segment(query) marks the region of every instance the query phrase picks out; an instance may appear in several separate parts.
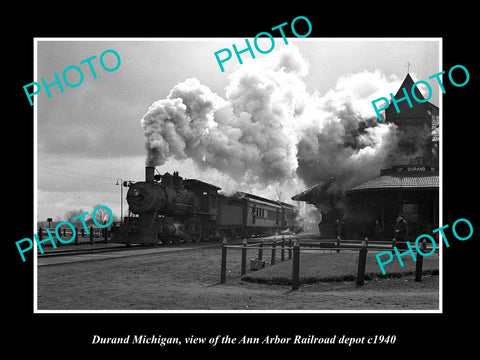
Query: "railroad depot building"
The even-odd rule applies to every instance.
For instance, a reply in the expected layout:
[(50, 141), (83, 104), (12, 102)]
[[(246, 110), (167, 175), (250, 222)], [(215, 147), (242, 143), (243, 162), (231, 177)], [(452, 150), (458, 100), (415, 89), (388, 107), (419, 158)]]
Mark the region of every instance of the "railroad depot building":
[[(363, 239), (366, 235), (371, 239), (377, 229), (375, 237), (384, 240), (392, 240), (396, 218), (400, 213), (408, 222), (408, 239), (414, 239), (422, 233), (429, 233), (438, 226), (439, 220), (439, 108), (430, 102), (418, 103), (414, 102), (410, 109), (406, 101), (398, 103), (401, 113), (397, 113), (392, 103), (385, 111), (385, 122), (391, 122), (397, 125), (397, 129), (402, 135), (399, 141), (397, 150), (402, 156), (391, 154), (391, 166), (383, 169), (369, 180), (348, 189), (340, 197), (328, 193), (329, 184), (319, 184), (296, 195), (291, 199), (317, 205), (321, 204), (322, 218), (319, 228), (321, 236), (328, 238), (334, 237), (334, 224), (337, 218), (341, 221), (344, 234), (343, 238), (352, 239)], [(404, 98), (403, 87), (409, 92), (414, 82), (408, 73), (394, 99)], [(425, 100), (416, 87), (415, 94), (418, 99)]]
[(419, 235), (425, 233), (432, 233), (432, 230), (438, 227), (439, 199), (439, 166), (411, 165), (397, 165), (390, 168), (381, 170), (380, 176), (350, 189), (347, 192), (348, 201), (357, 225), (351, 232), (354, 237), (373, 236), (373, 229), (376, 219), (380, 226), (380, 239), (393, 239), (393, 225), (398, 214), (402, 214), (408, 224), (408, 239), (414, 239)]

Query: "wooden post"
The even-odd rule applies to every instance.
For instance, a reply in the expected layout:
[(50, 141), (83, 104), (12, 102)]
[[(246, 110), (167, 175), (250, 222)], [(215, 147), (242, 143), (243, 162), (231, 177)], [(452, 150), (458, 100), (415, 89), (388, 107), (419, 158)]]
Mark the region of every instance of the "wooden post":
[(78, 246), (79, 242), (78, 244), (78, 235), (79, 237), (78, 229), (79, 228), (75, 227), (75, 234), (74, 245)]
[(337, 249), (336, 252), (339, 253), (340, 251), (341, 241), (340, 236), (337, 236), (336, 245)]
[(262, 241), (259, 245), (258, 254), (258, 259), (261, 260), (263, 259), (263, 243)]
[[(59, 228), (58, 231), (58, 235), (61, 239), (62, 237), (62, 228)], [(57, 238), (57, 247), (63, 246), (62, 245), (61, 241)]]
[[(423, 260), (424, 256), (422, 255), (417, 251), (417, 257), (415, 273), (415, 280), (416, 282), (420, 282), (421, 281), (423, 266)], [(426, 240), (424, 239), (421, 246), (422, 248), (422, 253), (425, 253), (426, 247)]]
[(227, 242), (226, 238), (224, 238), (222, 244), (221, 264), (221, 276), (220, 283), (225, 283), (226, 281), (226, 272), (227, 252)]
[(272, 247), (271, 260), (271, 265), (274, 265), (275, 264), (276, 250), (276, 242), (275, 239), (272, 243)]
[(90, 231), (89, 229), (90, 233), (90, 244), (93, 244), (93, 228), (94, 227), (90, 226)]
[(247, 241), (244, 237), (243, 242), (243, 244), (241, 258), (241, 275), (245, 275), (246, 273), (247, 252)]
[(38, 233), (37, 235), (39, 240), (42, 240), (43, 238), (42, 227), (39, 227), (38, 229)]
[(394, 249), (396, 245), (396, 240), (394, 237), (392, 240), (392, 254), (396, 254), (395, 253)]
[(292, 239), (289, 239), (288, 257), (289, 260), (292, 259)]
[(293, 251), (292, 272), (292, 290), (298, 290), (300, 282), (299, 278), (300, 256), (300, 246), (297, 240), (296, 240), (293, 246)]
[(103, 232), (105, 243), (109, 242), (108, 241), (108, 228), (104, 228), (101, 230), (105, 231)]
[(366, 241), (364, 240), (362, 243), (361, 248), (359, 252), (358, 267), (356, 285), (360, 286), (364, 285), (365, 272), (366, 262), (366, 258), (368, 250)]
[(285, 259), (285, 240), (283, 235), (282, 234), (281, 250), (281, 261), (282, 263)]

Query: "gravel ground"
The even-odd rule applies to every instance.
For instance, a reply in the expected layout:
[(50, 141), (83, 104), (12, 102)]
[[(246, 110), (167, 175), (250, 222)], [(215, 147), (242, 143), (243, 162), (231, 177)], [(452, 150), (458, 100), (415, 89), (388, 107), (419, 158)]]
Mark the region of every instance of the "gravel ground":
[[(356, 287), (353, 281), (322, 282), (302, 285), (298, 291), (291, 291), (290, 286), (257, 284), (242, 281), (240, 276), (240, 252), (229, 251), (227, 270), (228, 275), (226, 284), (219, 284), (220, 264), (220, 248), (181, 252), (144, 255), (113, 259), (44, 266), (38, 267), (38, 310), (45, 310), (259, 310), (439, 310), (439, 277), (435, 275), (425, 275), (420, 283), (414, 281), (413, 276), (409, 275), (397, 278), (382, 279), (374, 278), (361, 287)], [(269, 269), (274, 270), (277, 264)], [(279, 265), (286, 266), (287, 262)]]

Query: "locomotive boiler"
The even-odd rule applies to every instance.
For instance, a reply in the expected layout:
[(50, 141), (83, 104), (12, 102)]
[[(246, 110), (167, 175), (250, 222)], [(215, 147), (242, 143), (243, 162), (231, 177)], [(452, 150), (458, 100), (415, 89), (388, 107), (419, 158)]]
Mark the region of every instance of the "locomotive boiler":
[(133, 243), (154, 244), (160, 241), (167, 243), (181, 238), (187, 241), (200, 241), (202, 232), (200, 219), (198, 219), (198, 202), (195, 193), (185, 188), (182, 179), (177, 173), (160, 175), (154, 175), (155, 167), (145, 167), (145, 181), (131, 183), (126, 197), (129, 208), (129, 215), (122, 224), (116, 224), (113, 230), (113, 237), (112, 241), (124, 243), (128, 245)]
[(190, 191), (185, 189), (183, 185), (183, 180), (176, 171), (171, 176), (168, 172), (162, 176), (154, 176), (154, 167), (146, 167), (146, 178), (145, 182), (137, 182), (132, 184), (127, 193), (127, 201), (131, 212), (140, 215), (150, 213), (157, 215), (174, 216), (183, 215), (196, 209), (194, 194)]
[(192, 242), (225, 237), (248, 237), (254, 235), (268, 235), (289, 229), (296, 232), (302, 229), (297, 220), (298, 214), (297, 210), (293, 205), (267, 199), (247, 193), (239, 192), (231, 196), (225, 196), (218, 193), (219, 187), (194, 179), (183, 179), (176, 171), (172, 174), (154, 175), (155, 167), (145, 167), (145, 181), (130, 183), (126, 198), (129, 206), (129, 215), (123, 223), (114, 223), (112, 241), (127, 244), (155, 244), (159, 242), (166, 244), (179, 241)]

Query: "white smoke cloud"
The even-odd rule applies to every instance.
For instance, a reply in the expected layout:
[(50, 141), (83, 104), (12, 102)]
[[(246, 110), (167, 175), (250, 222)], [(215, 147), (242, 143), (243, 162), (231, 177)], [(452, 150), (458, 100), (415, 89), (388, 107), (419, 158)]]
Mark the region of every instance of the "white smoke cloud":
[(390, 92), (395, 91), (400, 87), (402, 80), (394, 75), (387, 77), (379, 70), (371, 72), (365, 70), (355, 74), (348, 74), (339, 78), (334, 88), (325, 94), (322, 100), (324, 106), (329, 108), (333, 112), (338, 111), (348, 105), (355, 110), (357, 117), (365, 119), (377, 116), (371, 103), (372, 100), (387, 96)]
[(400, 82), (395, 78), (388, 78), (379, 71), (345, 75), (339, 78), (335, 87), (322, 96), (316, 92), (308, 93), (304, 79), (308, 74), (309, 63), (292, 43), (244, 65), (230, 76), (224, 99), (194, 78), (188, 79), (173, 88), (167, 98), (154, 102), (141, 121), (146, 138), (147, 164), (151, 166), (163, 165), (168, 159), (192, 159), (203, 173), (202, 177), (226, 189), (248, 191), (275, 198), (280, 194), (286, 201), (296, 192), (332, 176), (338, 177), (340, 187), (350, 186), (361, 179), (376, 176), (395, 141), (395, 127), (378, 122), (371, 103), (372, 98), (383, 96), (399, 86)]

